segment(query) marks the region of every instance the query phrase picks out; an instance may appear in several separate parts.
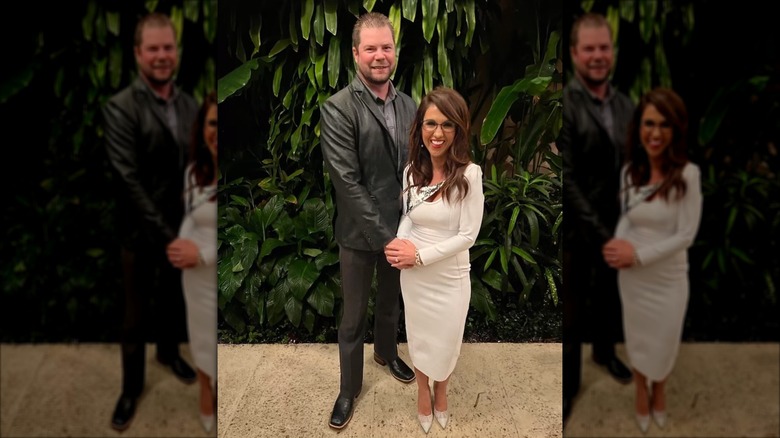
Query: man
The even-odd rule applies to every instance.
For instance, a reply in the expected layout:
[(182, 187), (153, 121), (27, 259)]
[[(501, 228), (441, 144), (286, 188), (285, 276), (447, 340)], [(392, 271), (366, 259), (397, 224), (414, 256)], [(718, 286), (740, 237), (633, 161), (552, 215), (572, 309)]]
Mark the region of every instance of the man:
[[(178, 342), (186, 340), (185, 314), (181, 284), (181, 272), (173, 267), (166, 258), (166, 246), (175, 239), (183, 216), (182, 205), (183, 175), (190, 132), (198, 110), (197, 101), (174, 86), (173, 79), (179, 61), (175, 30), (168, 16), (154, 12), (141, 19), (136, 26), (134, 52), (139, 73), (133, 83), (112, 97), (103, 109), (107, 153), (111, 164), (118, 177), (121, 193), (117, 195), (120, 221), (117, 230), (121, 235), (125, 298), (125, 311), (122, 335), (123, 388), (112, 417), (112, 428), (123, 431), (129, 427), (144, 385), (145, 345), (150, 328), (154, 330), (157, 360), (170, 368), (177, 377), (188, 384), (195, 381), (195, 372), (180, 356)], [(153, 320), (147, 313), (151, 302), (157, 307)], [(145, 326), (149, 320), (155, 322), (153, 327)]]
[(632, 373), (615, 355), (614, 343), (622, 337), (621, 313), (616, 274), (603, 260), (601, 248), (612, 237), (619, 215), (619, 177), (628, 125), (633, 112), (633, 105), (628, 97), (614, 88), (609, 82), (613, 61), (612, 31), (603, 15), (588, 13), (577, 19), (572, 26), (570, 52), (576, 75), (564, 89), (564, 107), (563, 124), (557, 144), (563, 155), (564, 189), (564, 209), (566, 217), (563, 269), (564, 275), (563, 408), (565, 420), (580, 384), (582, 327), (579, 315), (586, 306), (590, 309), (592, 325), (593, 360), (606, 368), (613, 377), (622, 383), (631, 382)]
[(358, 19), (353, 30), (353, 52), (357, 73), (352, 83), (329, 98), (321, 107), (321, 142), (325, 164), (336, 191), (336, 210), (335, 235), (340, 247), (340, 269), (342, 281), (343, 313), (338, 332), (341, 376), (340, 392), (335, 403), (329, 423), (333, 429), (343, 429), (351, 419), (355, 400), (361, 391), (363, 375), (363, 342), (367, 309), (373, 274), (376, 269), (378, 287), (374, 317), (374, 360), (382, 366), (387, 365), (393, 377), (406, 384), (416, 379), (414, 373), (397, 355), (397, 338), (400, 290), (399, 271), (388, 263), (384, 255), (384, 247), (394, 240), (401, 213), (402, 172), (406, 161), (408, 137), (416, 106), (411, 98), (395, 89), (390, 79), (395, 67), (395, 49), (393, 26), (385, 15), (369, 12)]

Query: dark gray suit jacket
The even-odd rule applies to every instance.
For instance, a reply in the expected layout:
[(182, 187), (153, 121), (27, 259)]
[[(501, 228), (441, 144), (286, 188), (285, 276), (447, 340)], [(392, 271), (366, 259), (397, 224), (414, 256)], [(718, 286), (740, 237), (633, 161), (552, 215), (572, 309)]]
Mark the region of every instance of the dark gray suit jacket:
[(198, 105), (195, 99), (177, 88), (171, 103), (177, 116), (177, 128), (174, 132), (166, 121), (166, 116), (155, 95), (139, 76), (134, 82), (111, 98), (102, 109), (105, 133), (105, 145), (109, 160), (122, 189), (118, 197), (118, 231), (123, 245), (128, 248), (143, 246), (163, 247), (177, 236), (183, 213), (183, 173), (186, 166), (191, 132), (198, 110)]
[(330, 97), (321, 107), (321, 143), (324, 160), (336, 193), (335, 237), (340, 245), (351, 249), (367, 251), (381, 251), (395, 236), (401, 214), (402, 173), (408, 154), (409, 133), (417, 106), (409, 96), (396, 90), (397, 96), (394, 101), (396, 128), (392, 133), (388, 128), (380, 108), (357, 74), (351, 84)]
[(628, 97), (612, 87), (612, 101), (613, 131), (608, 132), (589, 93), (577, 78), (573, 78), (563, 90), (563, 123), (557, 143), (563, 159), (563, 207), (566, 220), (565, 232), (567, 245), (597, 248), (600, 252), (601, 246), (612, 237), (619, 215), (619, 177), (627, 139), (628, 126), (633, 115), (634, 105)]

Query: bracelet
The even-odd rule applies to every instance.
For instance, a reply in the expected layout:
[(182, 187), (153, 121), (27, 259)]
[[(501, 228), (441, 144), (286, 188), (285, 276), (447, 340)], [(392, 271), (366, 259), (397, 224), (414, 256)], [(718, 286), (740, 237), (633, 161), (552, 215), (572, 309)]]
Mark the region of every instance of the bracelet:
[(641, 266), (641, 263), (636, 250), (634, 250), (633, 255), (633, 266)]
[(416, 249), (415, 252), (415, 265), (418, 266), (423, 266), (423, 264), (420, 257), (419, 250)]
[(206, 264), (205, 260), (201, 252), (199, 250), (198, 255), (198, 262), (199, 266), (202, 266)]

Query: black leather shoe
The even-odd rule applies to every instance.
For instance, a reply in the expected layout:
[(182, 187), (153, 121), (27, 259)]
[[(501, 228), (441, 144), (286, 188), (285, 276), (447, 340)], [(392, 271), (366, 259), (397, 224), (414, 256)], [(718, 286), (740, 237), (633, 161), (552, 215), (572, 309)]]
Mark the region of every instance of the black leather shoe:
[(137, 400), (136, 398), (126, 396), (122, 394), (119, 399), (112, 417), (111, 426), (114, 429), (118, 431), (125, 431), (130, 425), (130, 423), (134, 416), (136, 410)]
[(593, 358), (596, 363), (606, 367), (609, 373), (620, 383), (627, 384), (631, 382), (633, 376), (631, 371), (615, 356), (610, 357), (609, 359), (603, 360), (594, 355)]
[(374, 353), (374, 358), (375, 362), (382, 366), (387, 365), (393, 377), (404, 383), (409, 383), (415, 380), (415, 375), (414, 371), (410, 369), (400, 357), (399, 357), (392, 361), (388, 362), (382, 358), (376, 353)]
[(358, 398), (359, 393), (353, 398), (347, 397), (339, 395), (334, 405), (329, 424), (331, 428), (339, 430), (344, 428), (349, 422), (351, 420), (354, 409), (354, 400)]
[(163, 365), (170, 367), (174, 375), (186, 384), (191, 384), (195, 382), (197, 377), (194, 371), (180, 356), (176, 356), (173, 360), (167, 361), (163, 361), (158, 355), (157, 360)]

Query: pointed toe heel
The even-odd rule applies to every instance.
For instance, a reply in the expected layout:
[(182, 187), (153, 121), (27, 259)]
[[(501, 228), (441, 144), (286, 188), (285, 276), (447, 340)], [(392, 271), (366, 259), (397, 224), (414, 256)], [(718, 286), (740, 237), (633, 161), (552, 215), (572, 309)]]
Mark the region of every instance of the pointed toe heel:
[(431, 428), (433, 420), (433, 414), (426, 415), (418, 414), (418, 419), (423, 430), (426, 434), (428, 434)]
[(641, 415), (637, 413), (636, 416), (636, 421), (638, 426), (642, 433), (646, 433), (648, 431), (650, 423), (650, 415)]
[(654, 410), (650, 412), (654, 421), (660, 428), (664, 428), (665, 425), (667, 420), (667, 416), (665, 411), (654, 411)]
[(446, 428), (447, 422), (448, 424), (449, 415), (447, 410), (446, 410), (442, 412), (438, 411), (434, 408), (434, 415), (437, 421), (443, 429)]

